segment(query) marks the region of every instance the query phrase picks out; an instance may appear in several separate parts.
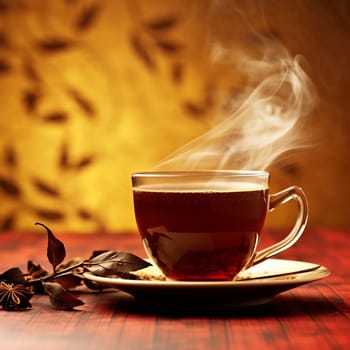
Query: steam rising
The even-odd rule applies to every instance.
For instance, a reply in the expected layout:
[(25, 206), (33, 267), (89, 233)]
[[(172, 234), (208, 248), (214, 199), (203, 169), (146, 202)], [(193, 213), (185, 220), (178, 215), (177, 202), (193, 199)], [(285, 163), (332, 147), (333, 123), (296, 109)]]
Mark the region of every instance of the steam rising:
[[(300, 57), (291, 57), (285, 48), (275, 44), (264, 48), (263, 58), (255, 59), (250, 58), (242, 51), (239, 56), (238, 67), (247, 76), (247, 83), (241, 97), (233, 99), (233, 111), (221, 119), (214, 127), (204, 134), (190, 142), (165, 159), (157, 168), (169, 170), (238, 169), (260, 170), (265, 169), (277, 158), (288, 151), (305, 146), (305, 135), (303, 135), (303, 121), (313, 106), (315, 100), (312, 85), (308, 77), (301, 67), (300, 62)], [(221, 47), (217, 47), (213, 52), (216, 59), (226, 59), (230, 57), (230, 53)]]

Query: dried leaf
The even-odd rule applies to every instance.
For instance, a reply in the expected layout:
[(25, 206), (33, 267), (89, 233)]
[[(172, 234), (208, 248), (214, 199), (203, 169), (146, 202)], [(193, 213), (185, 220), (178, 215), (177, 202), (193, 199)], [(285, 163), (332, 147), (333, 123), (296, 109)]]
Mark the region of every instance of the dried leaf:
[(187, 113), (188, 113), (196, 117), (204, 115), (206, 111), (205, 110), (203, 107), (190, 101), (188, 101), (183, 103), (183, 107)]
[(40, 264), (36, 264), (31, 260), (29, 260), (27, 264), (27, 270), (32, 279), (35, 279), (46, 276), (49, 273), (44, 269), (42, 268)]
[(84, 302), (78, 298), (71, 294), (66, 291), (60, 284), (51, 282), (46, 282), (48, 283), (43, 283), (45, 290), (49, 296), (51, 305), (55, 308), (57, 309), (64, 310), (71, 310), (75, 307), (77, 306), (84, 305)]
[(58, 159), (58, 164), (61, 169), (65, 169), (69, 168), (69, 162), (68, 145), (65, 143), (63, 143), (61, 147)]
[(25, 108), (28, 113), (31, 113), (35, 111), (39, 101), (41, 94), (38, 92), (40, 91), (24, 91), (22, 96), (22, 100)]
[(154, 71), (156, 68), (156, 64), (147, 47), (146, 43), (143, 42), (137, 35), (133, 35), (131, 38), (131, 47), (133, 48), (134, 52), (139, 59), (144, 63), (144, 65), (148, 67), (149, 69)]
[(10, 213), (9, 215), (5, 216), (5, 218), (1, 221), (0, 226), (0, 231), (7, 231), (13, 229), (15, 225), (16, 215), (15, 213)]
[(77, 287), (81, 285), (83, 280), (83, 278), (77, 275), (71, 274), (72, 273), (65, 275), (52, 279), (52, 282), (58, 283), (64, 288), (67, 290), (68, 289), (72, 289)]
[(1, 190), (6, 194), (12, 197), (19, 197), (21, 196), (21, 192), (20, 188), (14, 180), (6, 178), (2, 176), (0, 176), (0, 190)]
[(62, 262), (64, 260), (66, 253), (64, 245), (60, 240), (56, 238), (50, 229), (45, 225), (37, 222), (36, 225), (40, 225), (44, 227), (46, 229), (48, 237), (47, 256), (49, 261), (52, 265), (55, 273), (56, 270), (56, 266)]
[(4, 59), (0, 59), (0, 74), (5, 74), (10, 72), (12, 68), (9, 62), (5, 61)]
[(161, 39), (163, 40), (157, 40), (156, 42), (157, 46), (165, 52), (168, 53), (172, 54), (180, 51), (183, 47), (182, 45), (176, 42), (169, 40)]
[(150, 266), (150, 263), (144, 260), (133, 254), (126, 252), (121, 252), (111, 250), (105, 251), (89, 259), (83, 266), (92, 273), (99, 275), (113, 275), (127, 272), (134, 271)]
[(42, 51), (48, 53), (54, 53), (66, 50), (70, 48), (74, 45), (74, 42), (68, 39), (64, 38), (58, 38), (52, 37), (54, 38), (47, 38), (37, 42), (37, 47)]
[(62, 263), (57, 266), (57, 270), (58, 272), (68, 268), (70, 268), (74, 266), (81, 265), (81, 264), (84, 260), (83, 258), (79, 257), (75, 257), (71, 259), (63, 263)]
[(184, 73), (184, 68), (183, 64), (179, 63), (175, 63), (171, 68), (171, 77), (173, 82), (177, 84), (181, 83), (183, 81)]
[(149, 29), (158, 31), (162, 31), (171, 29), (175, 27), (179, 20), (179, 17), (175, 15), (169, 15), (163, 17), (157, 18), (149, 21), (145, 23), (145, 26)]
[(81, 92), (75, 89), (69, 89), (68, 92), (69, 94), (75, 101), (85, 113), (87, 116), (92, 117), (96, 114), (96, 112), (93, 103), (81, 94)]
[(56, 111), (48, 114), (43, 117), (43, 120), (46, 122), (61, 123), (66, 122), (68, 118), (68, 114), (65, 112), (60, 111)]
[(21, 284), (25, 282), (24, 274), (23, 273), (20, 268), (16, 267), (9, 269), (0, 275), (0, 280), (8, 283), (15, 284)]
[(35, 83), (41, 82), (41, 80), (40, 76), (36, 70), (31, 62), (27, 61), (25, 61), (23, 65), (23, 71), (26, 77), (30, 80)]
[(60, 196), (60, 193), (58, 189), (53, 186), (48, 184), (42, 180), (38, 178), (33, 178), (32, 181), (33, 186), (39, 191), (44, 194), (48, 195), (52, 197), (56, 197), (56, 198)]
[(15, 150), (13, 146), (9, 145), (10, 146), (5, 147), (4, 152), (4, 161), (6, 165), (10, 168), (15, 168), (17, 164), (17, 156)]
[(78, 161), (74, 164), (74, 168), (79, 169), (85, 168), (86, 167), (90, 165), (94, 162), (95, 158), (95, 156), (93, 155), (87, 155), (83, 157)]
[(92, 219), (94, 216), (92, 213), (85, 209), (78, 209), (77, 212), (77, 214), (81, 219), (88, 220)]
[(75, 25), (76, 29), (80, 31), (85, 30), (91, 27), (96, 20), (97, 17), (100, 11), (100, 5), (99, 3), (95, 3), (83, 9), (79, 14)]
[(34, 214), (42, 219), (44, 219), (50, 221), (59, 221), (64, 219), (64, 213), (58, 210), (34, 208), (33, 210)]

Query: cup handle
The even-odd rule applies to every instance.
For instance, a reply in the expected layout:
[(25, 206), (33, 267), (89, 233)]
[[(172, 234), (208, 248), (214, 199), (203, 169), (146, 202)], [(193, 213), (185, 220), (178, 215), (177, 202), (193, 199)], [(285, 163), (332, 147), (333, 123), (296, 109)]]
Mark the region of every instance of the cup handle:
[(294, 226), (290, 232), (284, 239), (273, 245), (263, 249), (257, 252), (253, 260), (252, 265), (258, 264), (263, 261), (284, 251), (292, 246), (301, 236), (304, 231), (307, 222), (308, 216), (308, 205), (306, 197), (302, 189), (296, 186), (292, 186), (275, 194), (271, 194), (269, 197), (269, 211), (275, 210), (278, 206), (287, 202), (291, 200), (296, 200), (298, 204), (298, 216), (296, 222)]

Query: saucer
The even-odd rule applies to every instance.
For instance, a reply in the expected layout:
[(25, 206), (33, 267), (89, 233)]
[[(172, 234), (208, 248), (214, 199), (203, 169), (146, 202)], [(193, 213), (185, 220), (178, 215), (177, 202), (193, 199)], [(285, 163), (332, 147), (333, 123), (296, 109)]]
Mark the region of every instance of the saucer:
[(242, 272), (232, 281), (176, 281), (165, 279), (157, 267), (152, 266), (137, 272), (142, 279), (137, 280), (121, 279), (123, 278), (98, 276), (85, 272), (84, 277), (105, 287), (114, 288), (132, 295), (138, 302), (160, 306), (183, 307), (187, 306), (194, 307), (243, 307), (263, 304), (270, 301), (278, 294), (299, 286), (319, 280), (328, 276), (330, 272), (327, 268), (313, 263), (279, 259), (269, 259)]

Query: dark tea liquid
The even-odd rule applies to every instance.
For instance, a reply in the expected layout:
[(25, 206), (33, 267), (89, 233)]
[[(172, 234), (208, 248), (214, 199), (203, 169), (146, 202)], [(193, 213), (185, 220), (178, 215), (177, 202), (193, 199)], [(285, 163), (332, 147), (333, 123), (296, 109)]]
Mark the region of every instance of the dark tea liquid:
[(247, 187), (246, 183), (241, 185), (237, 191), (228, 190), (222, 185), (218, 191), (192, 189), (179, 191), (171, 188), (145, 186), (134, 190), (134, 204), (137, 223), (148, 254), (157, 264), (169, 278), (180, 280), (228, 280), (233, 278), (246, 264), (255, 246), (265, 220), (268, 204), (268, 192), (267, 188)]

